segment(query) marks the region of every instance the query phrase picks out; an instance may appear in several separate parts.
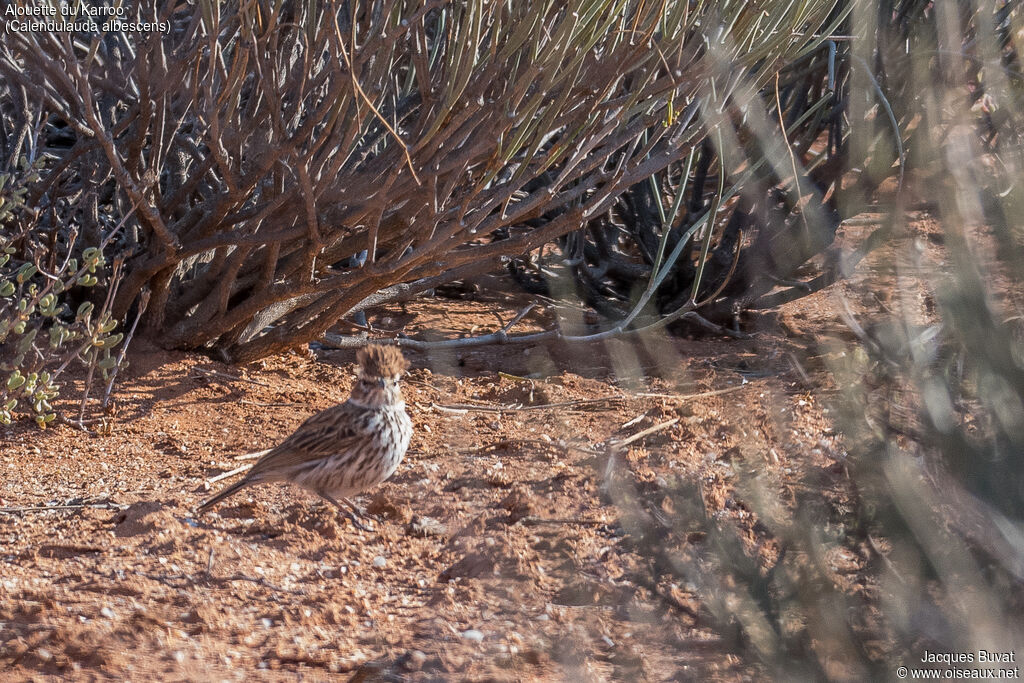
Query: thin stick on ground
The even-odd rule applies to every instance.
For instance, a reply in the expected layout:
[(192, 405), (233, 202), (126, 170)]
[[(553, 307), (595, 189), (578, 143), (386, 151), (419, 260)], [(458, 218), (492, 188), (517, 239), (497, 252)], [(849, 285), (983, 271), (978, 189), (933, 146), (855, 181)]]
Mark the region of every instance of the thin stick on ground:
[(679, 422), (681, 418), (677, 417), (667, 421), (657, 424), (621, 441), (613, 441), (608, 444), (610, 448), (618, 450), (624, 449), (626, 446), (654, 433), (667, 429)]
[(600, 520), (576, 518), (542, 518), (531, 516), (520, 519), (519, 522), (528, 526), (549, 525), (576, 525), (601, 526), (615, 523), (604, 520)]
[(233, 458), (235, 460), (240, 460), (257, 459), (270, 452), (271, 449), (265, 449), (267, 450), (240, 455)]
[(591, 399), (583, 399), (536, 405), (507, 404), (495, 406), (468, 404), (454, 404), (444, 405), (433, 403), (429, 404), (432, 408), (445, 412), (455, 412), (460, 415), (470, 411), (485, 412), (520, 412), (553, 409), (622, 401), (626, 398), (622, 396), (611, 396)]
[(443, 412), (460, 415), (469, 412), (521, 412), (599, 404), (604, 403), (625, 401), (632, 398), (658, 398), (692, 400), (726, 394), (743, 389), (748, 385), (738, 385), (733, 387), (691, 394), (641, 393), (630, 395), (621, 395), (534, 405), (507, 404), (499, 405), (453, 404), (444, 404), (430, 403), (429, 408)]
[(746, 388), (750, 384), (742, 384), (731, 387), (690, 394), (676, 394), (660, 393), (642, 392), (634, 394), (633, 397), (675, 399), (690, 400), (716, 396), (731, 393)]
[(208, 484), (213, 484), (236, 475), (248, 470), (253, 466), (247, 464), (234, 469), (206, 480)]
[(86, 508), (123, 510), (128, 506), (110, 502), (104, 503), (90, 503), (61, 505), (41, 506), (5, 507), (0, 508), (0, 513), (13, 515), (32, 512), (39, 512), (65, 510), (78, 510)]
[(582, 445), (561, 441), (547, 441), (540, 439), (523, 439), (510, 438), (498, 440), (494, 442), (470, 448), (457, 449), (453, 452), (463, 455), (468, 455), (487, 452), (509, 445), (537, 445), (550, 448), (556, 448), (564, 451), (573, 450), (592, 455), (599, 455), (601, 451)]
[(211, 378), (217, 378), (235, 381), (245, 382), (256, 385), (268, 388), (272, 386), (266, 383), (220, 372), (197, 367), (194, 367), (193, 370), (201, 375)]
[[(208, 583), (226, 583), (236, 581), (245, 581), (254, 583), (274, 591), (298, 595), (305, 595), (302, 591), (288, 589), (274, 585), (262, 578), (250, 577), (239, 574), (235, 574), (225, 577), (219, 577), (211, 576), (206, 579)], [(199, 583), (192, 574), (182, 574), (166, 575), (152, 574), (140, 571), (133, 571), (135, 575), (154, 581), (162, 583), (173, 588), (179, 589), (183, 587), (173, 582), (184, 582), (189, 585)]]

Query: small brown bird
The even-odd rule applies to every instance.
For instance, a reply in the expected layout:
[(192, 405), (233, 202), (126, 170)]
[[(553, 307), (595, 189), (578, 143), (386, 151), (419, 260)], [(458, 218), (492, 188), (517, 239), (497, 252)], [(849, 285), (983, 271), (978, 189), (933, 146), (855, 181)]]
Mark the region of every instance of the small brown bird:
[(360, 368), (358, 379), (347, 401), (310, 417), (280, 445), (265, 452), (243, 478), (205, 501), (196, 511), (201, 512), (250, 485), (266, 482), (292, 482), (312, 491), (336, 506), (360, 528), (365, 529), (356, 516), (341, 506), (341, 500), (357, 515), (364, 514), (346, 497), (365, 490), (389, 478), (401, 462), (411, 440), (412, 424), (406, 412), (399, 385), (400, 378), (409, 366), (398, 347), (372, 344), (359, 350), (357, 358)]

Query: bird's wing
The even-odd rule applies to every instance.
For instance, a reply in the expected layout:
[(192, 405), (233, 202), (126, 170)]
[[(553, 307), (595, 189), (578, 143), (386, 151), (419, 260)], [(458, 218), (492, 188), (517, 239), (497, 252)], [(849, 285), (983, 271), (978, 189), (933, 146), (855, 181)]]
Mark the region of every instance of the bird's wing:
[(359, 413), (364, 410), (346, 403), (327, 409), (310, 417), (287, 438), (280, 444), (258, 460), (248, 474), (250, 476), (287, 469), (314, 460), (329, 456), (343, 453), (364, 442), (370, 436), (365, 420), (359, 419)]

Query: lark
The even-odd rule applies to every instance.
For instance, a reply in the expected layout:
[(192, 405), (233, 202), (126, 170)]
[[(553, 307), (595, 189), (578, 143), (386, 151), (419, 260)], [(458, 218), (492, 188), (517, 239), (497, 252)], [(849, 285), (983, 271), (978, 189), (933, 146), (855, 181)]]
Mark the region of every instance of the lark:
[(348, 399), (309, 418), (279, 445), (265, 452), (241, 480), (227, 487), (203, 503), (197, 511), (202, 512), (249, 486), (267, 482), (287, 482), (296, 484), (318, 495), (336, 506), (359, 528), (366, 529), (359, 519), (363, 512), (347, 498), (386, 481), (393, 474), (404, 457), (412, 436), (412, 423), (405, 409), (399, 382), (409, 365), (398, 347), (372, 344), (358, 350), (357, 361), (360, 367), (357, 381)]

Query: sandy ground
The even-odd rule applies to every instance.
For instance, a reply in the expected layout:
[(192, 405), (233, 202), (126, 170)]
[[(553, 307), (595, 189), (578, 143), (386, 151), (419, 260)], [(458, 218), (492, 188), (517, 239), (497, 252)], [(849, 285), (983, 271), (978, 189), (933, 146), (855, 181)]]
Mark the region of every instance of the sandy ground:
[[(285, 355), (242, 367), (137, 345), (104, 434), (87, 434), (65, 425), (41, 431), (26, 423), (2, 431), (0, 507), (25, 510), (0, 514), (0, 679), (5, 680), (424, 680), (744, 680), (761, 678), (765, 671), (723, 648), (693, 587), (659, 578), (641, 551), (643, 528), (627, 515), (618, 489), (651, 509), (672, 506), (663, 490), (676, 480), (697, 483), (708, 513), (737, 525), (751, 555), (768, 567), (774, 559), (773, 540), (735, 491), (736, 472), (757, 470), (794, 506), (809, 477), (820, 487), (811, 493), (841, 507), (847, 492), (842, 439), (823, 399), (831, 387), (820, 340), (851, 338), (837, 316), (836, 291), (844, 291), (860, 312), (885, 310), (888, 288), (867, 290), (855, 280), (755, 317), (751, 340), (659, 338), (566, 348), (489, 347), (461, 352), (407, 353), (414, 364), (403, 389), (416, 430), (411, 449), (394, 478), (360, 500), (381, 520), (372, 532), (359, 531), (330, 507), (294, 487), (273, 485), (249, 489), (200, 518), (193, 508), (221, 484), (207, 481), (242, 464), (235, 456), (271, 447), (311, 414), (346, 398), (353, 380), (354, 354), (345, 350)], [(433, 299), (377, 314), (371, 320), (381, 328), (443, 334), (491, 331), (515, 315), (521, 302)], [(850, 547), (836, 564), (835, 582), (852, 595), (869, 588), (865, 553)], [(679, 528), (671, 542), (699, 546), (703, 538)], [(525, 318), (520, 329), (540, 329), (545, 312)], [(885, 257), (871, 257), (872, 268), (887, 268)]]

